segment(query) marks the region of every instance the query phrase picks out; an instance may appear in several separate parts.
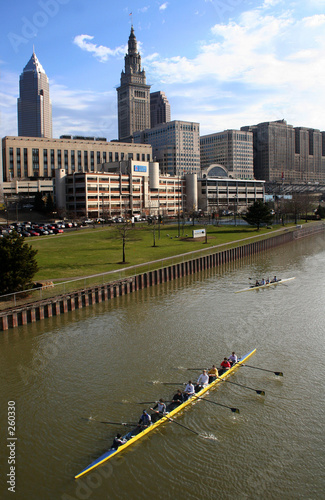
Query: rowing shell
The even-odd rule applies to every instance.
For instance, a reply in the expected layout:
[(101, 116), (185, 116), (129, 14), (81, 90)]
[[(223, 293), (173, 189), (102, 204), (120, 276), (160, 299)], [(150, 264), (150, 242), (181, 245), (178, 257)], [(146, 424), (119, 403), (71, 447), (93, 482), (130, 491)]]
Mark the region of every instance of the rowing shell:
[(128, 441), (116, 449), (111, 449), (106, 452), (75, 476), (76, 480), (93, 469), (103, 464), (149, 433), (155, 430), (159, 426), (169, 421), (179, 413), (186, 407), (196, 402), (211, 389), (221, 382), (224, 379), (234, 372), (250, 358), (256, 352), (256, 348), (245, 355), (239, 358), (238, 362), (234, 365), (217, 379), (204, 388), (186, 401), (178, 406), (176, 408), (169, 412), (167, 416), (164, 416), (150, 426), (139, 432), (139, 428), (137, 427), (132, 430), (123, 437)]
[(282, 279), (278, 281), (274, 282), (271, 282), (263, 285), (253, 286), (237, 291), (234, 293), (239, 293), (252, 290), (256, 290), (271, 287), (277, 285), (282, 284), (295, 279), (295, 277), (291, 277), (291, 278)]

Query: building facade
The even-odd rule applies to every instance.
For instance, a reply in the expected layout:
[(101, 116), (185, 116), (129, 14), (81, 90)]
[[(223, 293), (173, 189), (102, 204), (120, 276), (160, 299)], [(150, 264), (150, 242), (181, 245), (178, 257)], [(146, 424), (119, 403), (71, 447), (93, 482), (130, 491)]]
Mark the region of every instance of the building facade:
[(52, 138), (52, 109), (49, 90), (49, 82), (46, 74), (43, 68), (37, 58), (34, 51), (31, 57), (20, 76), (18, 106), (18, 136), (33, 137), (41, 137)]
[(253, 133), (249, 132), (234, 130), (225, 130), (225, 131), (200, 137), (201, 168), (205, 169), (214, 164), (222, 166), (226, 171), (229, 176), (238, 179), (254, 179), (253, 156)]
[(254, 154), (254, 174), (256, 179), (262, 179), (268, 182), (297, 183), (325, 183), (325, 132), (309, 128), (297, 127), (295, 128), (283, 120), (261, 123), (257, 125), (241, 127), (241, 130), (253, 132)]
[(30, 180), (42, 178), (50, 178), (54, 177), (56, 169), (64, 169), (66, 173), (81, 172), (93, 172), (97, 170), (97, 166), (105, 162), (116, 162), (131, 159), (145, 161), (152, 161), (152, 149), (150, 145), (110, 142), (103, 139), (89, 138), (75, 138), (71, 136), (65, 136), (59, 139), (54, 139), (8, 136), (2, 139), (3, 181), (10, 181), (18, 179)]
[(158, 91), (150, 94), (150, 117), (151, 129), (157, 125), (171, 121), (171, 116), (170, 105), (166, 96), (164, 92)]
[(118, 133), (119, 141), (124, 141), (131, 142), (135, 131), (142, 130), (150, 127), (150, 86), (146, 84), (146, 78), (145, 71), (141, 69), (141, 57), (137, 49), (137, 42), (132, 25), (128, 43), (128, 52), (125, 56), (125, 68), (121, 74), (120, 85), (117, 89), (118, 109)]
[(154, 128), (141, 131), (134, 133), (134, 143), (150, 144), (152, 147), (153, 155), (159, 163), (162, 174), (174, 176), (183, 175), (191, 173), (199, 173), (200, 169), (200, 123), (180, 121), (176, 120), (158, 125)]
[(73, 216), (78, 217), (86, 216), (91, 218), (102, 217), (106, 219), (117, 216), (131, 217), (138, 216), (160, 215), (166, 217), (175, 215), (183, 210), (185, 205), (185, 180), (175, 177), (161, 176), (159, 170), (159, 164), (155, 162), (145, 162), (130, 160), (113, 165), (102, 165), (102, 171), (93, 173), (82, 173), (66, 174), (63, 169), (57, 172), (55, 187), (57, 204), (60, 210), (65, 210)]
[(264, 201), (265, 185), (265, 181), (245, 180), (241, 180), (224, 177), (214, 177), (208, 175), (198, 179), (198, 206), (205, 212), (211, 214), (218, 214), (221, 212), (228, 212), (239, 213), (246, 210), (249, 205), (258, 200)]

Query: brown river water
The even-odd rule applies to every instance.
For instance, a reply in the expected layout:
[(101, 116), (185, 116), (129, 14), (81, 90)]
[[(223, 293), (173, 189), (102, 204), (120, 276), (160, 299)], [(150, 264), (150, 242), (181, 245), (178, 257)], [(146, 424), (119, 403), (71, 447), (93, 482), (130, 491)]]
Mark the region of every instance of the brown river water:
[[(220, 269), (214, 269), (122, 297), (59, 317), (0, 333), (0, 498), (20, 500), (82, 500), (153, 499), (193, 500), (244, 499), (324, 499), (325, 478), (324, 463), (325, 394), (324, 390), (325, 354), (324, 332), (325, 322), (325, 237), (321, 235), (301, 240)], [(178, 388), (160, 382), (185, 383), (190, 377), (196, 379), (199, 373), (186, 368), (216, 365), (233, 351), (242, 354), (257, 348), (249, 364), (272, 372), (243, 367), (230, 380), (266, 392), (265, 398), (251, 390), (225, 383), (209, 393), (209, 400), (240, 409), (240, 414), (202, 400), (178, 416), (178, 422), (201, 434), (196, 435), (173, 423), (166, 424), (101, 467), (75, 481), (74, 476), (109, 448), (116, 432), (125, 432), (126, 428), (86, 420), (90, 417), (99, 420), (121, 422), (136, 422), (145, 406), (136, 403), (170, 397)], [(249, 278), (271, 277), (275, 274), (281, 278), (296, 277), (292, 282), (263, 290), (235, 294), (249, 284)], [(273, 371), (283, 371), (284, 377), (276, 376)]]

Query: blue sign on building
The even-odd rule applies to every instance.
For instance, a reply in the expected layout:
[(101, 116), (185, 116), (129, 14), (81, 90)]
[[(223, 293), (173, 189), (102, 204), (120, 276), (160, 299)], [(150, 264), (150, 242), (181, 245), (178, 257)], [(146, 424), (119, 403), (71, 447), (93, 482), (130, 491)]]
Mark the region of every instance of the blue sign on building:
[(134, 165), (134, 172), (141, 172), (146, 173), (147, 171), (147, 166), (139, 165)]

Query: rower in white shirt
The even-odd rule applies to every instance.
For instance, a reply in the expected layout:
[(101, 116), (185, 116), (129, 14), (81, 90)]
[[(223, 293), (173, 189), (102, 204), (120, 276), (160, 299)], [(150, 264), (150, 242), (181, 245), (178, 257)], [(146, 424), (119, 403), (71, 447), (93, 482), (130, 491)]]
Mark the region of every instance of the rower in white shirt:
[(237, 363), (237, 356), (234, 351), (233, 353), (232, 351), (232, 353), (228, 360), (231, 364), (231, 365), (235, 365), (233, 364)]
[(207, 373), (207, 370), (203, 370), (203, 371), (200, 375), (197, 381), (196, 392), (197, 392), (208, 385), (209, 383), (209, 377)]
[(186, 386), (184, 392), (184, 401), (185, 401), (191, 397), (195, 394), (195, 389), (193, 384), (191, 380), (190, 380)]

